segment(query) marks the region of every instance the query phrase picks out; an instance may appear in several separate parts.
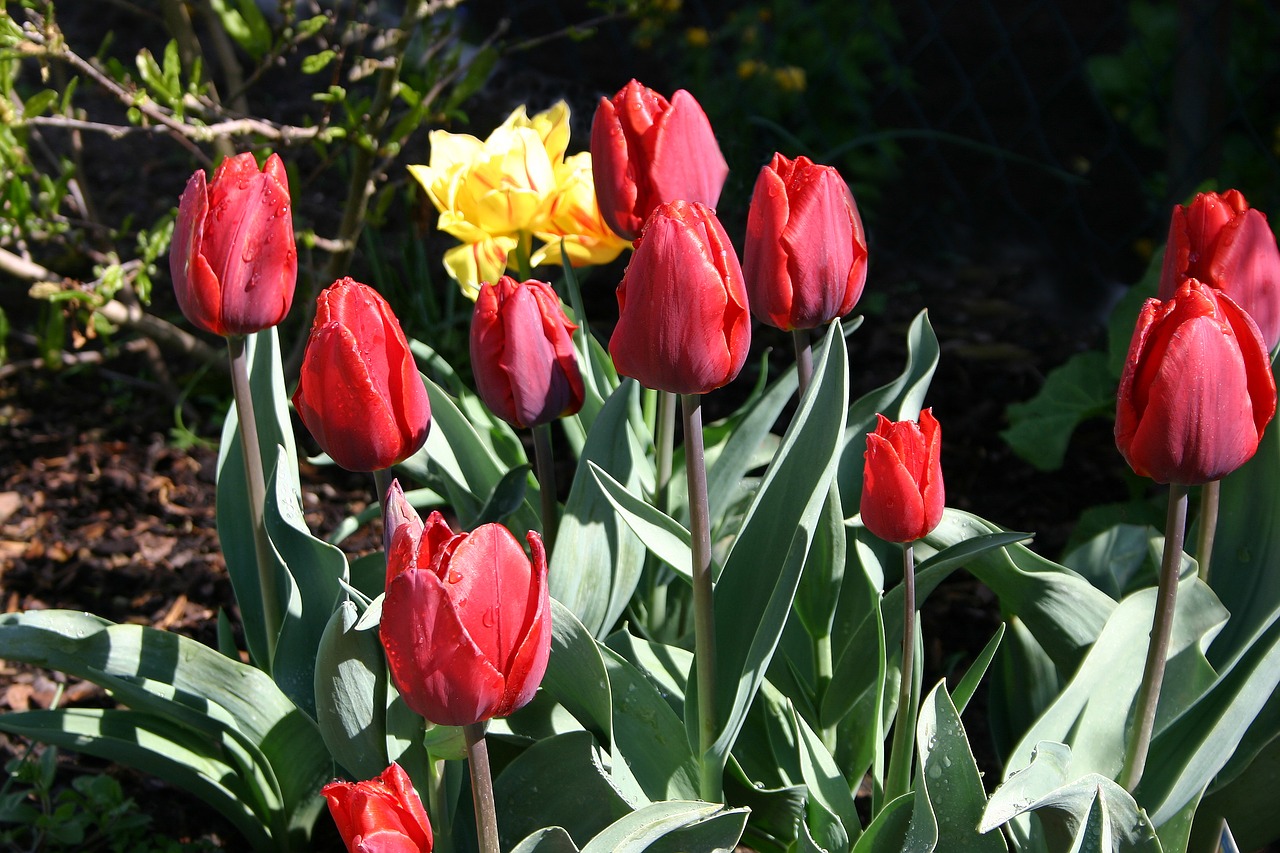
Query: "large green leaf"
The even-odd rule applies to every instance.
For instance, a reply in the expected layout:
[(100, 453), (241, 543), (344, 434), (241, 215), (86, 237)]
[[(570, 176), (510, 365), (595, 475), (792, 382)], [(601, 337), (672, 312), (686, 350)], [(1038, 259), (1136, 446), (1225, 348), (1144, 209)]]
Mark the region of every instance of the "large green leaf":
[(904, 845), (913, 816), (914, 796), (911, 792), (896, 798), (885, 805), (866, 828), (853, 849), (853, 853), (902, 853), (907, 849)]
[(861, 834), (861, 826), (849, 782), (844, 776), (822, 741), (792, 707), (792, 720), (802, 775), (809, 794), (807, 829), (810, 838), (830, 853), (845, 853)]
[(387, 767), (386, 736), (387, 671), (377, 627), (357, 628), (358, 608), (353, 601), (344, 601), (335, 609), (316, 651), (315, 689), (318, 726), (329, 752), (339, 764), (357, 779), (369, 779), (377, 776)]
[(579, 849), (565, 830), (560, 827), (547, 827), (536, 831), (522, 840), (512, 849), (510, 853), (579, 853)]
[(594, 636), (601, 637), (612, 631), (636, 587), (644, 563), (645, 545), (622, 523), (590, 471), (592, 462), (634, 494), (652, 488), (652, 470), (628, 421), (639, 386), (627, 380), (612, 393), (592, 425), (564, 509), (549, 571), (550, 593), (572, 611)]
[(1114, 414), (1116, 397), (1116, 378), (1110, 373), (1107, 356), (1103, 352), (1090, 351), (1077, 354), (1048, 374), (1042, 387), (1030, 401), (1009, 404), (1007, 411), (1010, 426), (1001, 432), (1001, 436), (1017, 454), (1040, 470), (1051, 471), (1061, 467), (1069, 441), (1079, 423), (1089, 418)]
[(542, 686), (588, 730), (593, 732), (605, 743), (611, 743), (613, 710), (608, 670), (596, 641), (571, 611), (553, 597), (552, 602), (552, 639), (551, 652)]
[(746, 809), (726, 809), (721, 806), (689, 801), (667, 801), (647, 806), (618, 820), (595, 837), (582, 849), (582, 853), (672, 853), (695, 850), (699, 853), (732, 853), (742, 833), (747, 817)]
[[(598, 487), (620, 517), (651, 553), (668, 566), (687, 583), (691, 583), (691, 533), (677, 521), (629, 491), (592, 462), (587, 462)], [(719, 575), (713, 565), (713, 576)]]
[[(788, 430), (729, 555), (713, 595), (716, 614), (716, 739), (703, 759), (723, 768), (744, 718), (767, 669), (789, 615), (798, 582), (836, 465), (839, 441), (847, 403), (847, 361), (844, 347), (830, 343), (838, 339), (839, 323), (833, 324), (813, 375), (812, 386)], [(691, 732), (697, 732), (696, 691), (686, 697), (685, 721)]]

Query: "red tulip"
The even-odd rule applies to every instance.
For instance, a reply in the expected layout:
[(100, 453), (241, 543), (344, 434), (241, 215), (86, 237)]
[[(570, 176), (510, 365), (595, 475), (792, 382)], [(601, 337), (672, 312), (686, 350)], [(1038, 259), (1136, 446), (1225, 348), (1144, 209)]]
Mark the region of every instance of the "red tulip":
[(1265, 427), (1275, 413), (1277, 394), (1267, 349), (1253, 319), (1225, 294), (1194, 279), (1184, 281), (1170, 301), (1148, 300), (1141, 311), (1124, 366), (1118, 396), (1115, 436), (1118, 448), (1134, 471), (1162, 483), (1196, 485), (1216, 480), (1235, 470), (1254, 455)]
[(853, 196), (835, 168), (816, 164), (803, 155), (793, 161), (776, 152), (771, 162), (760, 170), (749, 209), (743, 267), (753, 315), (763, 322), (786, 331), (818, 327), (850, 312), (862, 293), (867, 273), (867, 250), (862, 224)]
[(325, 785), (321, 792), (328, 802), (330, 813), (350, 853), (430, 853), (433, 846), (433, 832), (426, 812), (406, 772), (394, 761), (378, 778), (354, 783), (338, 781)]
[(472, 321), (470, 339), (471, 361), (479, 395), (493, 412), (516, 427), (533, 427), (579, 411), (583, 402), (584, 389), (571, 336), (577, 326), (568, 320), (553, 289), (544, 282), (531, 280), (520, 283), (505, 275), (495, 284), (484, 284), (479, 291)]
[(942, 519), (945, 497), (940, 458), (940, 426), (928, 408), (920, 413), (919, 423), (910, 421), (892, 422), (878, 413), (876, 429), (867, 436), (860, 510), (864, 526), (877, 537), (890, 542), (912, 542), (930, 533)]
[[(402, 523), (397, 526), (388, 556), (388, 578), (380, 626), (381, 639), (395, 685), (410, 708), (434, 724), (462, 726), (513, 713), (532, 699), (544, 675), (550, 651), (551, 625), (546, 556), (538, 533), (528, 533), (532, 561), (509, 530), (498, 524), (486, 524), (469, 533), (453, 534), (442, 516), (434, 511), (424, 524)], [(388, 502), (404, 502), (403, 494), (393, 487)]]
[(275, 326), (288, 314), (295, 288), (297, 263), (286, 171), (278, 155), (271, 154), (261, 172), (253, 155), (247, 152), (224, 159), (207, 185), (204, 170), (193, 173), (181, 197), (170, 254), (170, 271), (179, 305), (186, 318), (200, 329), (223, 336), (244, 335)]
[(1190, 206), (1176, 205), (1172, 216), (1159, 290), (1160, 300), (1171, 300), (1184, 280), (1193, 278), (1224, 292), (1251, 316), (1259, 328), (1268, 350), (1274, 349), (1280, 338), (1280, 249), (1263, 213), (1250, 207), (1241, 193), (1233, 189), (1223, 193), (1199, 193)]
[(706, 393), (734, 379), (744, 363), (750, 343), (750, 317), (741, 269), (730, 241), (714, 213), (701, 203), (677, 201), (661, 205), (651, 215), (617, 292), (620, 315), (609, 345), (618, 373), (638, 379), (646, 387), (682, 394)]
[(430, 401), (398, 321), (387, 302), (372, 288), (348, 277), (334, 283), (320, 294), (293, 402), (303, 423), (324, 451), (339, 465), (354, 472), (385, 469), (409, 457), (425, 443), (430, 423)]
[(715, 207), (729, 170), (707, 118), (697, 100), (685, 90), (676, 91), (670, 101), (633, 79), (611, 99), (602, 98), (592, 122), (591, 149), (595, 188), (602, 216), (616, 233), (628, 239), (636, 239), (651, 212), (660, 204), (682, 199)]

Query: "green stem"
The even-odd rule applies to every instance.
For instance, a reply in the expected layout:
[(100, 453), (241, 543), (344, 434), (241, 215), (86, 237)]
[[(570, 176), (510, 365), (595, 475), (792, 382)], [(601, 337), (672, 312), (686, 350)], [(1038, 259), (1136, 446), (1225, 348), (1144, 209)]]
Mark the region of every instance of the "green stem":
[(655, 461), (656, 469), (656, 507), (665, 513), (670, 513), (669, 486), (672, 469), (676, 406), (676, 394), (659, 390), (655, 441), (657, 457)]
[(553, 448), (550, 430), (552, 426), (548, 423), (532, 427), (534, 442), (535, 460), (540, 496), (544, 546), (548, 555), (552, 554), (558, 530), (558, 508)]
[[(824, 697), (831, 684), (833, 676), (833, 654), (831, 637), (828, 633), (814, 639), (814, 649), (816, 661), (816, 695), (819, 701)], [(819, 734), (828, 751), (834, 753), (836, 746), (836, 724), (831, 724), (822, 728)]]
[(700, 400), (699, 394), (681, 395), (685, 443), (685, 455), (691, 528), (692, 578), (694, 606), (700, 777), (700, 796), (707, 802), (723, 802), (721, 766), (710, 755), (716, 737), (717, 721), (715, 703), (716, 641), (711, 562), (710, 526)]
[(1215, 480), (1203, 485), (1201, 489), (1201, 506), (1199, 518), (1199, 531), (1197, 547), (1198, 575), (1201, 581), (1208, 584), (1210, 575), (1210, 568), (1219, 508), (1220, 480)]
[(1175, 609), (1187, 510), (1187, 486), (1171, 483), (1165, 533), (1165, 544), (1158, 586), (1156, 606), (1145, 667), (1135, 704), (1133, 729), (1128, 744), (1119, 783), (1127, 790), (1133, 793), (1141, 779), (1150, 745), (1167, 656)]
[(427, 806), (434, 837), (433, 853), (453, 853), (452, 826), (449, 814), (445, 767), (445, 760), (428, 757), (427, 767), (429, 771), (428, 788), (427, 792), (428, 800)]
[(792, 334), (796, 357), (798, 379), (799, 397), (803, 398), (805, 392), (811, 381), (813, 372), (813, 364), (811, 338), (808, 329), (794, 329)]
[(270, 673), (282, 620), (281, 605), (276, 580), (276, 560), (265, 529), (264, 514), (266, 485), (247, 362), (247, 336), (233, 335), (227, 338), (231, 369), (233, 390), (249, 495), (249, 508), (254, 539), (267, 648), (267, 659), (259, 663), (266, 672)]
[(499, 843), (493, 787), (485, 738), (485, 724), (481, 722), (463, 726), (467, 749), (480, 853), (501, 853)]
[(885, 803), (889, 802), (910, 790), (910, 777), (914, 746), (915, 710), (913, 706), (916, 607), (915, 598), (913, 543), (903, 543), (903, 571), (904, 613), (901, 670), (898, 702), (894, 726), (893, 742), (886, 782)]

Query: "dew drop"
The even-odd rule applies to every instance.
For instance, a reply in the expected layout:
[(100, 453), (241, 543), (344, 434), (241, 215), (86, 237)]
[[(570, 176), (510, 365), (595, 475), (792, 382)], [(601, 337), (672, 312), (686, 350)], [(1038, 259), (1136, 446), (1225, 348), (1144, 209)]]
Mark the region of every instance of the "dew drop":
[(497, 607), (492, 607), (485, 610), (481, 617), (482, 625), (487, 628), (491, 628), (496, 624), (497, 618)]
[(462, 576), (459, 572), (450, 570), (448, 573), (446, 579), (448, 583), (456, 584), (462, 580)]

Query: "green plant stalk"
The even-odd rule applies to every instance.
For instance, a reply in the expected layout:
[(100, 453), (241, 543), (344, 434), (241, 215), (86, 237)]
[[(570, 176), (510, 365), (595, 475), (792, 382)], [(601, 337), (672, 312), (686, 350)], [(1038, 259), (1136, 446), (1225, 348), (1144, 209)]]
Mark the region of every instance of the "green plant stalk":
[(1209, 584), (1210, 568), (1219, 508), (1220, 480), (1215, 480), (1203, 485), (1201, 489), (1197, 550), (1198, 576), (1202, 582)]
[[(833, 658), (832, 641), (830, 632), (814, 638), (814, 650), (816, 662), (816, 695), (819, 706), (832, 681), (833, 675)], [(822, 727), (819, 733), (821, 740), (828, 751), (834, 754), (837, 742), (837, 725), (833, 723)]]
[(551, 425), (547, 423), (534, 426), (532, 430), (534, 440), (535, 462), (539, 486), (544, 545), (548, 556), (552, 555), (558, 530), (558, 504), (557, 500), (554, 456), (551, 433)]
[(811, 336), (808, 329), (793, 329), (792, 334), (796, 357), (798, 380), (798, 396), (802, 398), (811, 381), (813, 372), (813, 365)]
[(463, 727), (467, 750), (480, 853), (501, 853), (499, 843), (494, 795), (485, 735), (485, 723), (478, 722)]
[(247, 336), (232, 335), (227, 338), (230, 359), (233, 391), (249, 493), (251, 522), (253, 531), (267, 647), (267, 660), (258, 662), (265, 672), (271, 672), (278, 637), (282, 623), (281, 607), (276, 575), (276, 561), (265, 528), (264, 514), (266, 486), (247, 363)]
[(690, 516), (694, 612), (700, 771), (699, 788), (702, 799), (708, 802), (723, 802), (722, 775), (718, 762), (710, 761), (710, 753), (716, 737), (715, 679), (716, 661), (716, 643), (711, 558), (710, 525), (701, 411), (700, 407), (701, 397), (697, 394), (685, 394), (681, 396), (685, 442), (685, 454)]
[(913, 699), (915, 636), (915, 589), (913, 543), (903, 543), (903, 572), (904, 610), (901, 671), (898, 703), (896, 711), (892, 748), (885, 786), (885, 803), (889, 802), (910, 790), (910, 776), (914, 747), (914, 723), (916, 715)]
[(427, 763), (429, 774), (427, 795), (429, 815), (434, 836), (433, 853), (454, 853), (452, 835), (452, 823), (449, 817), (448, 798), (445, 774), (445, 760), (429, 757)]
[(1127, 790), (1133, 793), (1141, 779), (1149, 750), (1166, 662), (1175, 609), (1187, 510), (1187, 489), (1186, 485), (1170, 484), (1165, 539), (1153, 624), (1143, 676), (1136, 699), (1133, 727), (1126, 749), (1124, 763), (1119, 782)]

